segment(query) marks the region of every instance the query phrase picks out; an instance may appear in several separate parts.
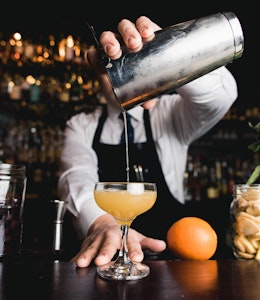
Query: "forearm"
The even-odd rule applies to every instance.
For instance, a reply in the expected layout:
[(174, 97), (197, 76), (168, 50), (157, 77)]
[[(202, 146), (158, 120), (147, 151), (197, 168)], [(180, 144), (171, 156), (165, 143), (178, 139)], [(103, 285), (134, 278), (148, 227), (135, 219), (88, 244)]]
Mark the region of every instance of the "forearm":
[(76, 229), (80, 238), (84, 238), (92, 222), (99, 216), (104, 213), (96, 204), (93, 195), (95, 182), (98, 181), (98, 171), (96, 154), (92, 147), (93, 133), (92, 135), (93, 130), (91, 126), (96, 126), (88, 118), (94, 118), (91, 116), (87, 116), (82, 114), (73, 118), (67, 122), (67, 126), (64, 133), (64, 141), (62, 151), (60, 158), (60, 177), (58, 183), (58, 195), (60, 199), (66, 201), (68, 211), (69, 211)]
[(198, 102), (207, 101), (211, 103), (211, 105), (215, 103), (223, 105), (223, 109), (225, 110), (232, 105), (237, 98), (238, 94), (237, 84), (234, 77), (226, 67), (221, 67), (217, 69), (177, 89), (177, 92), (181, 95), (183, 99), (190, 99), (194, 102)]

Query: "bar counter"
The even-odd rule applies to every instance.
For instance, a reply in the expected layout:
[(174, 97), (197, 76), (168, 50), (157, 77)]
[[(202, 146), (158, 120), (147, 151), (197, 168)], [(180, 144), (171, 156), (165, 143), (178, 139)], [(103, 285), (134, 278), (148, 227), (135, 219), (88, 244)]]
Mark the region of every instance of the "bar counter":
[(76, 268), (74, 263), (57, 259), (32, 259), (28, 258), (24, 260), (13, 260), (0, 262), (0, 300), (20, 299), (77, 300), (107, 299), (115, 300), (119, 299), (142, 300), (147, 299), (151, 300), (176, 299), (209, 300), (260, 299), (260, 263), (254, 260), (220, 259), (203, 261), (159, 260), (144, 260), (150, 267), (150, 273), (147, 277), (140, 280), (121, 282), (107, 281), (101, 278), (96, 275), (96, 269), (94, 265), (86, 268)]

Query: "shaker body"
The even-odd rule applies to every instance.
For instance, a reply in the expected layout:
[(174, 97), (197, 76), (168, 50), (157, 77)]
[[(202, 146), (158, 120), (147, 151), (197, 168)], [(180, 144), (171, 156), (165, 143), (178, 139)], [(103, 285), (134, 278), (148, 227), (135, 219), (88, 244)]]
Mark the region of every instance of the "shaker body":
[(219, 13), (170, 26), (155, 32), (153, 40), (145, 41), (141, 50), (137, 52), (129, 51), (123, 46), (123, 54), (118, 60), (111, 60), (103, 56), (103, 60), (108, 79), (106, 89), (112, 90), (117, 101), (120, 103), (121, 107), (127, 110), (148, 100), (156, 97), (168, 92), (171, 92), (185, 84), (219, 67), (227, 64), (238, 58), (242, 55), (244, 48), (244, 39), (242, 29), (239, 21), (234, 13), (231, 12)]

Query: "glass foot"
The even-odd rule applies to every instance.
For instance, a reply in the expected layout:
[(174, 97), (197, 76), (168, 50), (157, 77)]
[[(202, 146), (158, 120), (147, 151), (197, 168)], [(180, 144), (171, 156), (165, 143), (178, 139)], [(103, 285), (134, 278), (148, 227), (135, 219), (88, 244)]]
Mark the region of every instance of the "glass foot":
[(97, 274), (101, 277), (105, 279), (114, 280), (135, 280), (140, 279), (145, 277), (150, 273), (150, 269), (147, 265), (140, 263), (136, 263), (130, 262), (125, 265), (118, 265), (114, 263), (116, 262), (111, 262), (103, 266), (97, 268)]

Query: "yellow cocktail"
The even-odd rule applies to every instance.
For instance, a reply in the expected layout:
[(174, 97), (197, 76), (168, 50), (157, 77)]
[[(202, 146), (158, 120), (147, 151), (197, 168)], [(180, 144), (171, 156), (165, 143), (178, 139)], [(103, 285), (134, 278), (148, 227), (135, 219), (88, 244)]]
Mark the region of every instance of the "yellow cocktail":
[(136, 191), (129, 189), (131, 190), (119, 191), (108, 190), (104, 191), (94, 191), (95, 199), (99, 207), (101, 208), (116, 218), (120, 225), (124, 224), (130, 226), (135, 217), (149, 210), (154, 204), (156, 200), (157, 195), (156, 191), (147, 191), (145, 190), (141, 192)]

